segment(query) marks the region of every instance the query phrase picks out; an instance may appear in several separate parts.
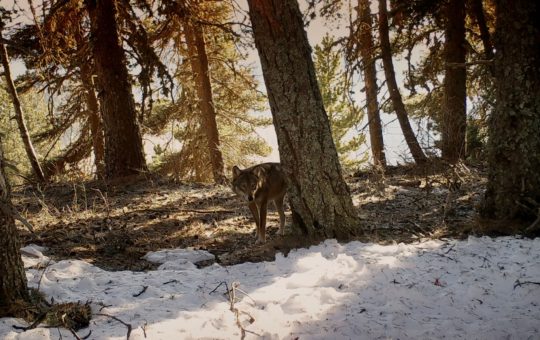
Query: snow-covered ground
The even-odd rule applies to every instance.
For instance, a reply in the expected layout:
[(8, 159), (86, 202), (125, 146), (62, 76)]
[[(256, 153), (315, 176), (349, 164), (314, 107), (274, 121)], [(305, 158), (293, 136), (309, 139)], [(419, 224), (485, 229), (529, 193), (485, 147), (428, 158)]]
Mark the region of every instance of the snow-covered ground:
[[(332, 239), (311, 248), (293, 251), (286, 257), (278, 254), (274, 262), (248, 263), (225, 267), (216, 264), (199, 270), (189, 262), (209, 258), (207, 253), (186, 251), (167, 251), (147, 255), (148, 259), (165, 263), (159, 270), (147, 272), (108, 272), (82, 261), (66, 260), (50, 265), (43, 276), (41, 270), (27, 269), (29, 284), (35, 287), (41, 276), (40, 288), (47, 296), (59, 302), (92, 300), (92, 311), (114, 316), (133, 326), (130, 339), (239, 339), (243, 327), (247, 339), (457, 339), (540, 339), (540, 284), (540, 253), (540, 239), (531, 240), (508, 237), (494, 239), (472, 237), (465, 241), (433, 241), (385, 246), (355, 242), (340, 245)], [(127, 328), (121, 323), (106, 316), (94, 316), (89, 328), (78, 331), (81, 337), (91, 332), (89, 339), (126, 339)], [(25, 325), (19, 319), (0, 319), (0, 339), (59, 339), (59, 329), (39, 328), (25, 332), (13, 329), (12, 325)], [(40, 255), (40, 249), (30, 247), (27, 253), (43, 261), (48, 260)], [(235, 299), (232, 309), (227, 289), (234, 286)], [(61, 339), (72, 339), (70, 332), (62, 329)]]

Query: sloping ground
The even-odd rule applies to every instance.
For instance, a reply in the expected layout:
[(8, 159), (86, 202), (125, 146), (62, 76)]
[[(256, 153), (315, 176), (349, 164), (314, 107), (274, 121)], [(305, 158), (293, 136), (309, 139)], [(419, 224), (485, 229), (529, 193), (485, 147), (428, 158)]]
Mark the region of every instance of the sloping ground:
[[(14, 196), (17, 207), (35, 227), (37, 233), (33, 235), (21, 228), (23, 244), (34, 243), (48, 248), (47, 254), (56, 260), (68, 258), (85, 260), (107, 270), (144, 270), (154, 268), (152, 264), (140, 258), (149, 251), (171, 248), (206, 249), (216, 256), (219, 263), (231, 264), (249, 261), (254, 262), (273, 259), (276, 252), (287, 252), (291, 249), (314, 243), (292, 235), (281, 237), (277, 235), (278, 217), (273, 209), (268, 213), (269, 242), (263, 246), (254, 244), (254, 223), (247, 206), (236, 197), (228, 187), (185, 183), (175, 183), (163, 178), (148, 177), (134, 179), (120, 183), (89, 182), (50, 186), (39, 192), (29, 189), (16, 191)], [(410, 242), (424, 238), (459, 237), (468, 235), (476, 226), (474, 205), (479, 201), (485, 180), (479, 171), (462, 166), (453, 170), (439, 171), (433, 166), (429, 168), (399, 167), (390, 169), (385, 176), (375, 173), (364, 173), (348, 179), (355, 204), (365, 225), (365, 233), (358, 240), (377, 243)], [(290, 213), (286, 222), (290, 225)]]

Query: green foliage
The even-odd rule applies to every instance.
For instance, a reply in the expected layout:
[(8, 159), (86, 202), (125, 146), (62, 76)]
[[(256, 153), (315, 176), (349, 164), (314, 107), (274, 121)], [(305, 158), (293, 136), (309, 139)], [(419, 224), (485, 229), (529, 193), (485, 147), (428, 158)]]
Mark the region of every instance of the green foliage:
[[(5, 87), (4, 83), (0, 81), (0, 132), (6, 159), (11, 166), (7, 168), (7, 173), (11, 183), (22, 183), (22, 178), (18, 175), (27, 176), (31, 175), (31, 167), (22, 141), (20, 135), (17, 123), (14, 117), (14, 111), (11, 98)], [(30, 136), (32, 136), (47, 129), (48, 125), (46, 104), (42, 95), (34, 91), (30, 91), (26, 94), (20, 96), (23, 111), (25, 115), (27, 125)], [(39, 158), (48, 151), (47, 143), (33, 143)]]
[[(270, 125), (272, 120), (255, 113), (267, 110), (266, 98), (258, 89), (258, 83), (254, 78), (252, 68), (241, 64), (245, 57), (237, 51), (231, 34), (219, 28), (205, 26), (206, 46), (208, 57), (213, 99), (220, 138), (220, 143), (226, 172), (234, 165), (246, 166), (253, 163), (254, 158), (267, 156), (271, 150), (263, 138), (256, 134), (256, 129)], [(154, 135), (166, 135), (173, 137), (166, 142), (154, 148), (156, 154), (151, 169), (174, 175), (177, 179), (210, 182), (213, 178), (202, 117), (197, 104), (197, 92), (185, 45), (174, 37), (178, 63), (176, 73), (176, 79), (180, 87), (176, 103), (165, 100), (155, 103), (152, 111), (144, 123), (146, 129)], [(227, 15), (228, 9), (222, 5), (214, 4), (220, 8), (219, 15)], [(212, 7), (205, 10), (216, 10)]]
[(367, 161), (367, 154), (364, 154), (359, 157), (356, 155), (359, 151), (360, 146), (365, 142), (365, 135), (357, 132), (359, 125), (362, 121), (365, 113), (355, 104), (349, 96), (351, 84), (347, 78), (346, 74), (342, 68), (342, 58), (340, 53), (333, 49), (334, 39), (327, 34), (323, 39), (320, 45), (316, 45), (314, 49), (314, 61), (318, 80), (324, 104), (330, 123), (333, 137), (339, 156), (340, 162), (345, 170), (355, 170), (363, 163)]

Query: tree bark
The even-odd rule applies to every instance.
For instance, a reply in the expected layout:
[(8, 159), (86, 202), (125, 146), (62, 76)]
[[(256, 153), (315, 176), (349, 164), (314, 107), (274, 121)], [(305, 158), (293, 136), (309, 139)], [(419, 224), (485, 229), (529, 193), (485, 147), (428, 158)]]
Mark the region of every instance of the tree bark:
[(20, 244), (12, 212), (14, 209), (11, 202), (11, 196), (10, 187), (5, 173), (2, 142), (0, 137), (0, 236), (0, 317), (14, 316), (18, 317), (17, 313), (14, 306), (29, 302), (30, 298), (28, 292), (26, 276), (20, 253)]
[(311, 51), (303, 25), (302, 17), (296, 0), (248, 0), (249, 10), (256, 45), (260, 58), (278, 142), (282, 166), (288, 182), (288, 191), (293, 219), (293, 226), (305, 234), (317, 237), (335, 237), (344, 239), (360, 231), (360, 226), (350, 195), (349, 189), (343, 178), (337, 152), (331, 134), (330, 126), (316, 78), (314, 65), (311, 56)]
[[(24, 145), (26, 153), (31, 165), (34, 175), (39, 182), (45, 182), (46, 180), (40, 163), (38, 159), (29, 134), (26, 124), (24, 114), (11, 74), (9, 63), (9, 59), (6, 48), (2, 41), (2, 36), (0, 33), (0, 57), (4, 70), (4, 75), (6, 82), (6, 86), (11, 97), (15, 112), (15, 117), (19, 130), (20, 135)], [(2, 27), (0, 22), (0, 29)]]
[(224, 174), (224, 163), (220, 147), (219, 132), (217, 127), (216, 114), (213, 101), (209, 70), (208, 60), (202, 27), (198, 24), (194, 24), (186, 20), (184, 27), (185, 34), (191, 67), (195, 80), (198, 97), (198, 105), (203, 118), (204, 130), (206, 135), (208, 148), (214, 181), (221, 184), (226, 182), (226, 178)]
[(107, 178), (113, 178), (136, 174), (147, 170), (143, 150), (142, 140), (136, 116), (135, 106), (126, 65), (126, 61), (123, 49), (120, 43), (116, 14), (116, 0), (87, 0), (86, 4), (90, 19), (93, 46), (92, 50), (97, 78), (97, 86), (103, 120), (105, 143), (105, 173)]
[(389, 36), (388, 17), (386, 0), (379, 0), (379, 31), (381, 48), (381, 52), (387, 85), (393, 105), (395, 111), (406, 142), (414, 159), (417, 164), (424, 163), (427, 159), (419, 144), (410, 124), (407, 112), (403, 103), (395, 77), (395, 73), (392, 58), (392, 53)]
[(449, 162), (454, 163), (465, 157), (466, 117), (466, 67), (454, 67), (449, 64), (454, 63), (462, 64), (465, 63), (466, 52), (465, 45), (465, 0), (450, 0), (445, 7), (446, 15), (445, 40), (445, 59), (444, 100), (442, 126), (442, 142), (441, 146), (442, 152), (442, 157)]
[[(494, 58), (493, 45), (491, 40), (491, 36), (487, 25), (482, 3), (482, 0), (471, 0), (472, 12), (473, 15), (476, 20), (480, 32), (480, 36), (484, 47), (484, 53), (486, 60), (491, 60)], [(493, 71), (492, 67), (489, 68)]]
[(359, 0), (357, 9), (360, 22), (360, 33), (359, 37), (360, 45), (360, 49), (363, 65), (363, 70), (365, 82), (369, 131), (371, 148), (373, 157), (374, 165), (379, 167), (386, 168), (386, 159), (385, 155), (381, 121), (379, 111), (377, 96), (378, 91), (375, 60), (373, 52), (374, 48), (373, 43), (373, 39), (371, 31), (373, 25), (370, 8), (370, 0)]
[(88, 118), (90, 125), (90, 129), (92, 137), (92, 142), (94, 157), (94, 164), (96, 168), (96, 178), (101, 179), (105, 177), (104, 146), (104, 141), (103, 128), (99, 104), (95, 91), (94, 82), (92, 76), (93, 74), (91, 64), (84, 64), (80, 66), (81, 81), (85, 90), (88, 113)]
[(481, 211), (483, 216), (501, 219), (536, 218), (540, 201), (540, 177), (538, 173), (540, 166), (540, 103), (538, 89), (540, 89), (540, 45), (539, 40), (540, 30), (538, 18), (540, 14), (540, 5), (536, 2), (521, 0), (498, 0), (496, 9), (497, 13), (495, 41), (495, 72), (496, 102), (495, 109), (489, 120), (488, 164), (489, 168), (487, 189)]

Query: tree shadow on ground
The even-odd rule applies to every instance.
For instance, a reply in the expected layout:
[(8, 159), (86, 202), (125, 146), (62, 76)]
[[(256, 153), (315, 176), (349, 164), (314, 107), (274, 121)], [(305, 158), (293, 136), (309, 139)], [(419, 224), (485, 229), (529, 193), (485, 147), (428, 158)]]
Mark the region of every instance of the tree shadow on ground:
[[(278, 217), (272, 206), (268, 216), (268, 242), (264, 245), (254, 245), (254, 222), (246, 204), (236, 197), (228, 187), (191, 183), (178, 183), (159, 177), (139, 177), (119, 183), (107, 183), (102, 181), (48, 186), (40, 192), (29, 189), (16, 191), (14, 196), (17, 207), (36, 226), (35, 236), (22, 229), (23, 244), (34, 243), (50, 248), (47, 253), (55, 259), (73, 258), (86, 260), (108, 270), (146, 270), (156, 267), (140, 258), (149, 251), (172, 248), (188, 248), (208, 250), (223, 264), (272, 260), (277, 252), (285, 253), (297, 247), (304, 247), (320, 242), (293, 234), (282, 237), (277, 235)], [(376, 172), (361, 173), (347, 179), (350, 186), (354, 204), (358, 207), (364, 229), (357, 240), (382, 243), (411, 242), (421, 239), (447, 236), (464, 237), (471, 233), (476, 222), (475, 204), (480, 200), (485, 180), (481, 170), (472, 169), (469, 174), (461, 174), (461, 186), (452, 193), (448, 188), (453, 176), (438, 168), (429, 170), (412, 167), (390, 168), (384, 176)], [(287, 210), (287, 225), (290, 229), (291, 217)], [(446, 212), (446, 207), (449, 196), (452, 204)]]

